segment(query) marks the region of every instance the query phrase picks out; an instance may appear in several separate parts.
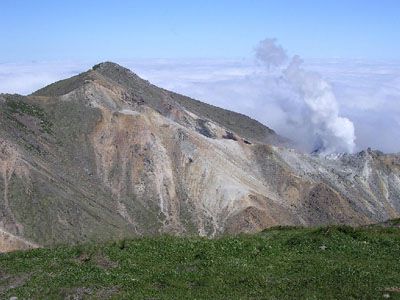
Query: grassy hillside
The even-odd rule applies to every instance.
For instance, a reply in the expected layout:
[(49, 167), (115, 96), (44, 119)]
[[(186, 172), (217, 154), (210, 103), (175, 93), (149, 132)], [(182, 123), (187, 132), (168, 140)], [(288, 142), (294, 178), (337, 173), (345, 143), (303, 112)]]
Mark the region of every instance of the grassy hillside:
[(400, 228), (376, 227), (357, 229), (346, 227), (329, 227), (317, 229), (289, 228), (275, 228), (253, 236), (227, 237), (215, 240), (167, 237), (135, 239), (99, 245), (85, 245), (47, 249), (38, 249), (25, 252), (17, 252), (0, 255), (0, 299), (16, 296), (20, 299), (66, 298), (73, 299), (109, 298), (120, 299), (307, 299), (377, 299), (381, 298), (400, 299)]

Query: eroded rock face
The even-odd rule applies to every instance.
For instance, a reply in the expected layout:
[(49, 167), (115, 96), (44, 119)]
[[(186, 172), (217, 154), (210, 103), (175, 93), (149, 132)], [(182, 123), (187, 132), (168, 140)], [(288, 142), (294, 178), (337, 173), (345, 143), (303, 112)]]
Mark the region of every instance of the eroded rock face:
[(2, 179), (2, 183), (1, 188), (2, 192), (1, 211), (2, 215), (0, 221), (0, 228), (3, 228), (9, 232), (15, 234), (23, 234), (23, 225), (18, 222), (14, 214), (11, 201), (13, 196), (11, 190), (12, 181), (13, 177), (19, 178), (24, 183), (26, 191), (30, 189), (30, 183), (29, 170), (21, 159), (20, 154), (15, 146), (9, 142), (3, 139), (0, 139), (0, 179)]
[(158, 88), (141, 79), (131, 72), (115, 64), (105, 63), (75, 77), (53, 84), (27, 97), (2, 94), (0, 105), (0, 227), (2, 234), (0, 240), (0, 250), (23, 248), (27, 245), (47, 245), (94, 240), (106, 240), (141, 235), (170, 234), (216, 236), (226, 233), (255, 232), (270, 226), (282, 225), (363, 224), (381, 221), (400, 216), (400, 170), (399, 157), (368, 150), (358, 154), (326, 157), (311, 156), (289, 149), (286, 141), (264, 126), (244, 116), (216, 108)]

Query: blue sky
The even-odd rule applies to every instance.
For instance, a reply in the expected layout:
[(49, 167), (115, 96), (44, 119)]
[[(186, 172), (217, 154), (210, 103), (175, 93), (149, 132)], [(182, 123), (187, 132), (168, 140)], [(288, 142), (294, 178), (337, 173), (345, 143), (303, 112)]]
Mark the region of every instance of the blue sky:
[(67, 1), (47, 0), (0, 0), (0, 62), (9, 62), (39, 60), (88, 60), (95, 61), (134, 58), (185, 58), (192, 57), (213, 58), (248, 57), (252, 55), (254, 45), (265, 37), (277, 37), (282, 44), (293, 53), (306, 57), (328, 58), (333, 57), (379, 59), (397, 59), (400, 52), (400, 1), (394, 0), (313, 0), (298, 0), (260, 1), (253, 0), (189, 1), (131, 1), (71, 0)]
[[(400, 152), (400, 139), (395, 138), (400, 131), (400, 0), (242, 0), (163, 1), (41, 0), (0, 0), (0, 92), (28, 94), (59, 79), (70, 77), (88, 69), (100, 61), (111, 60), (129, 68), (139, 75), (157, 85), (212, 104), (249, 115), (289, 138), (310, 147), (314, 145), (315, 132), (321, 132), (320, 128), (329, 128), (339, 134), (346, 133), (338, 145), (346, 141), (355, 152), (370, 147), (388, 152)], [(287, 51), (287, 61), (274, 71), (255, 61), (255, 50), (260, 41), (270, 38), (263, 49), (265, 53), (281, 51), (272, 44), (277, 43)], [(295, 81), (282, 80), (291, 64), (293, 55), (300, 55), (306, 63), (295, 72)], [(320, 92), (324, 96), (318, 105), (318, 111), (310, 109), (310, 102), (318, 101), (312, 97)], [(329, 87), (317, 93), (304, 89), (312, 79), (315, 86)], [(329, 123), (314, 124), (315, 114), (327, 116)], [(324, 136), (331, 139), (331, 132)], [(336, 149), (343, 152), (343, 146)]]

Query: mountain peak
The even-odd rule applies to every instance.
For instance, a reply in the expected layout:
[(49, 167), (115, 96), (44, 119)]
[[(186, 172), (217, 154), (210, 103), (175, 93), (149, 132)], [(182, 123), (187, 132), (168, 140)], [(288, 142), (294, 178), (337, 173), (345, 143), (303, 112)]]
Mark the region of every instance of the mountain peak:
[(56, 97), (64, 95), (82, 87), (89, 81), (106, 79), (109, 83), (118, 85), (124, 88), (127, 93), (134, 99), (138, 99), (160, 113), (170, 114), (168, 107), (178, 106), (182, 107), (204, 119), (211, 120), (221, 125), (229, 130), (238, 134), (251, 142), (265, 142), (280, 145), (287, 144), (288, 141), (280, 137), (272, 130), (259, 122), (239, 113), (234, 112), (213, 106), (185, 96), (165, 90), (149, 83), (147, 80), (143, 79), (130, 70), (115, 63), (111, 62), (102, 62), (94, 66), (89, 70), (73, 77), (56, 82), (45, 87), (30, 95), (37, 96)]
[(116, 72), (120, 73), (124, 73), (128, 75), (128, 74), (133, 75), (131, 74), (138, 76), (135, 74), (130, 70), (116, 63), (108, 61), (104, 62), (102, 62), (93, 66), (92, 69), (92, 70), (100, 73), (104, 75), (111, 73), (111, 74)]
[(80, 87), (84, 84), (86, 80), (95, 78), (96, 74), (99, 74), (104, 77), (110, 79), (115, 82), (124, 86), (128, 86), (134, 84), (146, 85), (149, 83), (147, 81), (141, 78), (130, 70), (115, 63), (106, 61), (95, 65), (87, 71), (79, 74), (70, 78), (65, 79), (58, 81), (43, 88), (31, 94), (34, 96), (59, 96), (64, 95)]
[(136, 83), (141, 82), (146, 82), (146, 81), (130, 70), (116, 63), (107, 61), (108, 62), (103, 62), (96, 65), (92, 67), (92, 71), (93, 71), (116, 82), (125, 86), (129, 85), (129, 83), (136, 82)]

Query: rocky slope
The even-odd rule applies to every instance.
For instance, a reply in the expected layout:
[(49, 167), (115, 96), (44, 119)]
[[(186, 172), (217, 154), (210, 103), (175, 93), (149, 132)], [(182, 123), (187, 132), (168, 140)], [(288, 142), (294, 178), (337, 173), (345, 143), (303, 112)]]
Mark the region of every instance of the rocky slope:
[(50, 85), (26, 97), (6, 94), (0, 95), (0, 251), (93, 240), (97, 241), (136, 236), (168, 233), (184, 235), (201, 235), (213, 237), (225, 233), (254, 232), (270, 226), (280, 225), (365, 224), (400, 217), (400, 157), (369, 150), (352, 155), (346, 154), (327, 157), (312, 156), (288, 148), (289, 143), (270, 129), (243, 115), (228, 111), (158, 88), (126, 69), (113, 63), (102, 63), (79, 75)]

